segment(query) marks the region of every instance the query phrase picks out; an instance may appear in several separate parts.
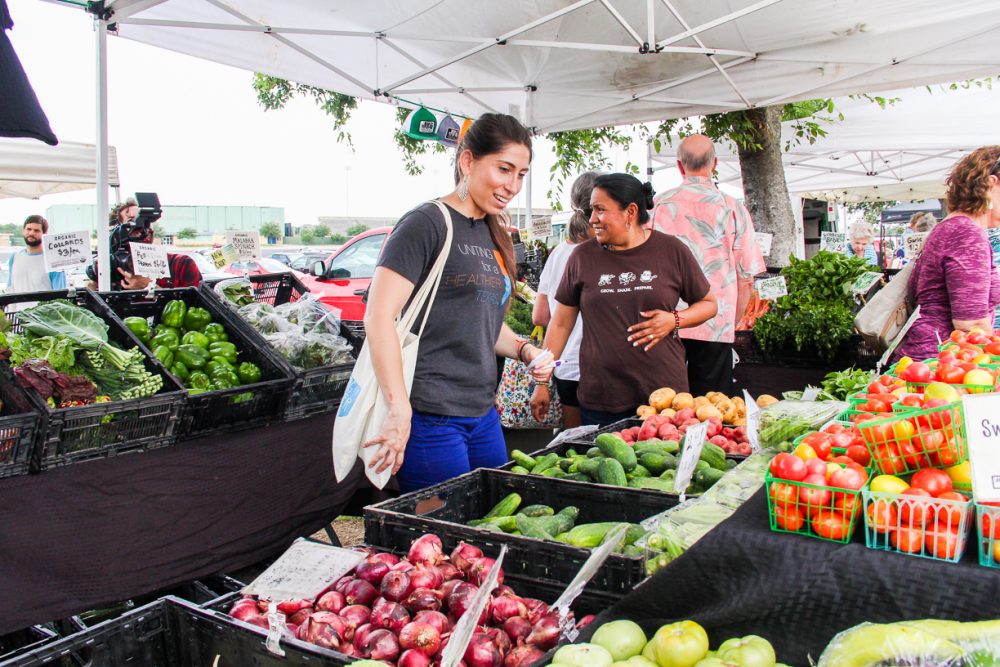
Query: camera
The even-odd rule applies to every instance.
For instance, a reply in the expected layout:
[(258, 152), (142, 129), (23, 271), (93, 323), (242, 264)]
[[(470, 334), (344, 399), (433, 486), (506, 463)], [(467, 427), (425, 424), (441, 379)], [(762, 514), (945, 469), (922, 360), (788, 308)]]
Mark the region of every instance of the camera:
[[(131, 242), (144, 243), (151, 243), (153, 239), (152, 225), (163, 215), (157, 193), (138, 193), (134, 194), (139, 211), (135, 218), (116, 225), (110, 230), (110, 269), (112, 289), (121, 290), (121, 274), (119, 268), (129, 273), (134, 273), (130, 246)], [(90, 280), (97, 282), (97, 258), (95, 254), (93, 264), (87, 268), (86, 273)]]

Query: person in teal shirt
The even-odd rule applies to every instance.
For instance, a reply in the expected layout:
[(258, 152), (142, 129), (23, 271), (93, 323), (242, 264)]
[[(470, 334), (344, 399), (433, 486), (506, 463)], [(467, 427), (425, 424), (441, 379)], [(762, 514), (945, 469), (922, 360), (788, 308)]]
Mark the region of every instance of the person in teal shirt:
[(66, 277), (62, 271), (46, 271), (42, 245), (42, 235), (48, 232), (48, 222), (42, 215), (30, 215), (23, 224), (22, 233), (26, 246), (25, 250), (13, 254), (9, 259), (7, 293), (23, 293), (62, 289), (66, 289)]
[(848, 244), (845, 250), (845, 254), (860, 257), (866, 260), (870, 265), (878, 265), (878, 260), (876, 251), (872, 243), (873, 231), (871, 226), (868, 223), (862, 222), (851, 226), (848, 235)]

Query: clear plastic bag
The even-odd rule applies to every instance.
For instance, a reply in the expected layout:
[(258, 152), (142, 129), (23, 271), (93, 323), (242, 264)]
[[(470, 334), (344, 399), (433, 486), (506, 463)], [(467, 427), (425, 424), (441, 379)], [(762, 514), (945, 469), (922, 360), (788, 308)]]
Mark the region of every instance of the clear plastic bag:
[(253, 296), (253, 285), (249, 280), (243, 277), (238, 277), (230, 279), (225, 279), (220, 281), (214, 285), (213, 289), (223, 302), (235, 309), (237, 309), (250, 304), (254, 301)]
[(760, 417), (759, 438), (761, 447), (777, 449), (784, 442), (790, 442), (800, 435), (820, 428), (848, 408), (849, 403), (838, 401), (804, 401), (784, 400), (777, 403), (772, 404), (761, 410)]
[(304, 333), (317, 333), (334, 335), (339, 337), (340, 331), (340, 310), (323, 305), (314, 295), (307, 293), (297, 300), (275, 307), (275, 313), (285, 318), (288, 322), (298, 325)]
[(886, 665), (940, 667), (960, 667), (964, 665), (993, 665), (998, 657), (997, 641), (1000, 621), (989, 621), (962, 623), (954, 621), (928, 619), (885, 624), (862, 623), (835, 635), (820, 657), (816, 667), (839, 667), (855, 665)]
[(290, 334), (301, 333), (301, 329), (295, 324), (290, 322), (276, 311), (274, 307), (266, 303), (254, 302), (239, 308), (239, 314), (258, 331), (266, 337), (276, 333), (285, 333)]
[(267, 341), (296, 368), (305, 369), (336, 365), (353, 362), (352, 347), (343, 337), (321, 332), (303, 332), (297, 326), (294, 332), (279, 331), (265, 336)]

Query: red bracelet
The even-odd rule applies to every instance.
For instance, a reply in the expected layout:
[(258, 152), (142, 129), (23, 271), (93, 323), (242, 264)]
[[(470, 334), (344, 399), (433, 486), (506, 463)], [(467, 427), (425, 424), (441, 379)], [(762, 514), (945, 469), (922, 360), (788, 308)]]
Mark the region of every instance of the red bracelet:
[(673, 338), (679, 338), (679, 331), (681, 327), (681, 322), (679, 313), (675, 310), (676, 311), (672, 311), (675, 321), (675, 328), (672, 333)]
[(523, 363), (522, 353), (523, 349), (529, 342), (523, 339), (518, 339), (517, 342), (516, 359)]

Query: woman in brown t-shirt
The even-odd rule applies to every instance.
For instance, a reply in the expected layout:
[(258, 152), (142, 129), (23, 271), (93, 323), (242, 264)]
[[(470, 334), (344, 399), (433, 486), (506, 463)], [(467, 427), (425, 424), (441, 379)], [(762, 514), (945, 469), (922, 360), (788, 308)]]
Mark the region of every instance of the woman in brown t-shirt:
[[(690, 250), (677, 238), (644, 228), (653, 205), (651, 185), (626, 174), (605, 174), (596, 179), (590, 202), (595, 238), (579, 245), (570, 258), (555, 297), (557, 304), (544, 344), (558, 359), (579, 312), (584, 324), (580, 355), (580, 380), (578, 396), (583, 424), (606, 424), (634, 415), (634, 411), (657, 387), (670, 386), (680, 391), (687, 391), (686, 356), (676, 329), (699, 325), (715, 315), (717, 307), (708, 282)], [(537, 386), (531, 400), (536, 419), (547, 412), (549, 400), (548, 387)], [(679, 299), (692, 305), (678, 312)]]

